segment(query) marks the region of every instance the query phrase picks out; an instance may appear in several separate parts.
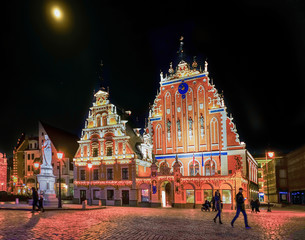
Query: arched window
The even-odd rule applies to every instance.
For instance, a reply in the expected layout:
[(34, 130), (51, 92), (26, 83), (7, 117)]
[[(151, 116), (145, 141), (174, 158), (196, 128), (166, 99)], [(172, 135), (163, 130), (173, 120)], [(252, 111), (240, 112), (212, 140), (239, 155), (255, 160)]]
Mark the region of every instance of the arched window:
[(103, 126), (107, 126), (107, 115), (105, 114), (103, 114), (102, 119), (102, 124)]
[(217, 144), (219, 140), (218, 133), (218, 122), (217, 118), (213, 117), (210, 123), (210, 124), (211, 140), (212, 144)]
[(192, 176), (196, 176), (197, 174), (198, 172), (199, 174), (199, 166), (198, 162), (195, 161), (195, 165), (193, 165), (193, 161), (192, 161), (189, 166), (189, 175)]
[(98, 117), (97, 115), (96, 122), (96, 126), (99, 127), (101, 126), (101, 119), (100, 114)]
[(156, 128), (156, 141), (157, 141), (156, 143), (157, 149), (161, 149), (162, 147), (162, 128), (160, 124), (158, 124)]
[(210, 161), (205, 162), (205, 176), (211, 176), (215, 175), (215, 165), (213, 161), (209, 160)]

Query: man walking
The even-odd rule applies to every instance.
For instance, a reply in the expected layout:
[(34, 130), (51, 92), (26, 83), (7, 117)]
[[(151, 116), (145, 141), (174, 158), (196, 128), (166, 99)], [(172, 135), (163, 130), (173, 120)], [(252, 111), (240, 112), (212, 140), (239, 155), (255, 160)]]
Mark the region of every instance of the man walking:
[(32, 210), (33, 214), (35, 212), (35, 208), (38, 207), (38, 194), (35, 188), (36, 187), (32, 187), (32, 195), (33, 199), (32, 206), (33, 206)]
[(246, 229), (250, 229), (251, 228), (248, 224), (247, 217), (245, 210), (245, 206), (244, 201), (245, 200), (242, 193), (243, 191), (243, 189), (241, 188), (239, 188), (239, 192), (236, 196), (236, 203), (237, 209), (236, 214), (231, 223), (231, 226), (234, 227), (234, 223), (235, 221), (238, 217), (240, 213), (241, 212), (242, 212), (244, 216), (244, 220)]

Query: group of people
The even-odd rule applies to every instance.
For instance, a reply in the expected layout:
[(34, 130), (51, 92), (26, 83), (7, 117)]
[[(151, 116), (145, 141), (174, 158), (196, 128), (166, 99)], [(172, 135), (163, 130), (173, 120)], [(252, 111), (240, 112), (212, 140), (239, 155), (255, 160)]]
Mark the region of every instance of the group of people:
[(260, 212), (259, 207), (260, 207), (260, 203), (258, 199), (257, 198), (254, 202), (253, 198), (250, 203), (252, 210), (251, 212), (253, 213), (255, 210), (256, 214), (258, 212)]
[[(252, 228), (248, 225), (247, 216), (245, 209), (245, 205), (244, 203), (245, 199), (242, 194), (243, 190), (242, 188), (239, 188), (239, 192), (236, 196), (236, 214), (232, 221), (231, 222), (231, 226), (234, 227), (234, 223), (239, 216), (240, 212), (242, 212), (244, 217), (244, 221), (246, 229), (249, 229)], [(214, 196), (215, 204), (215, 209), (217, 212), (217, 213), (213, 220), (216, 223), (217, 218), (219, 218), (219, 223), (222, 224), (223, 224), (221, 220), (221, 214), (222, 208), (221, 197), (218, 189), (215, 193), (215, 198)]]
[(35, 187), (32, 187), (32, 194), (33, 200), (32, 207), (33, 205), (32, 212), (34, 213), (36, 209), (37, 206), (38, 210), (39, 211), (40, 211), (44, 212), (43, 201), (44, 198), (43, 193), (44, 195), (43, 190), (42, 192), (41, 190), (39, 195)]
[[(210, 211), (210, 208), (213, 209), (211, 210), (216, 212), (217, 210), (217, 208), (215, 204), (215, 197), (212, 197), (212, 198), (211, 202), (207, 200), (205, 200), (205, 201), (202, 205), (202, 210), (209, 211)], [(221, 209), (223, 208), (223, 204), (220, 198), (220, 201)]]

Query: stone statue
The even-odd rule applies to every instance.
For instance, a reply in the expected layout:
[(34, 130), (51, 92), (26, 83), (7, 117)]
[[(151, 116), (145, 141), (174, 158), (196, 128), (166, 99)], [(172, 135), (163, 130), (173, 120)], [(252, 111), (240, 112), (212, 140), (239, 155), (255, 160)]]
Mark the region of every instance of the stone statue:
[(177, 122), (177, 128), (180, 133), (181, 131), (180, 119), (178, 119)]
[(201, 128), (204, 128), (204, 119), (201, 113), (200, 120), (200, 124)]
[(171, 123), (169, 119), (168, 118), (167, 125), (167, 132), (170, 133), (171, 125)]
[(189, 129), (192, 130), (193, 121), (191, 117), (190, 117), (188, 121), (189, 123)]
[(42, 166), (52, 167), (51, 162), (52, 164), (52, 155), (51, 142), (48, 136), (49, 135), (45, 135), (45, 139), (42, 146), (43, 159), (43, 163)]

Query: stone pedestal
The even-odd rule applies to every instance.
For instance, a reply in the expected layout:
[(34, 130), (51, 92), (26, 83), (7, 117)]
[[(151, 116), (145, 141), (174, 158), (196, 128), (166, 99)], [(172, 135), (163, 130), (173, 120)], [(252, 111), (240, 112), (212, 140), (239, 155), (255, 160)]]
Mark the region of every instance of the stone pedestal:
[(53, 168), (50, 166), (41, 165), (41, 172), (38, 176), (37, 174), (37, 179), (39, 183), (39, 187), (38, 192), (39, 194), (41, 190), (42, 191), (44, 192), (44, 205), (47, 206), (55, 207), (58, 206), (58, 199), (56, 198), (56, 194), (54, 188), (55, 184), (55, 180), (56, 178), (53, 174)]

